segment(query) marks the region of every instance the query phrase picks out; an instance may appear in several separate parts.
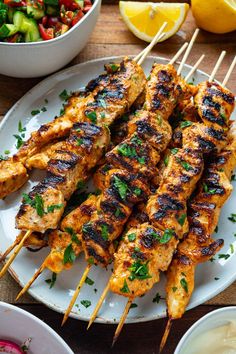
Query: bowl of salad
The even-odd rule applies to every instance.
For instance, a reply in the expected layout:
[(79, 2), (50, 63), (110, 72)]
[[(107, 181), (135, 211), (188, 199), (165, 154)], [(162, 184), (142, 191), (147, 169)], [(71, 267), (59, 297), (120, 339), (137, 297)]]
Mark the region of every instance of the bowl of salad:
[(95, 26), (100, 10), (101, 0), (0, 0), (0, 74), (16, 77), (27, 78), (44, 76), (56, 71), (71, 61), (83, 48), (86, 44)]

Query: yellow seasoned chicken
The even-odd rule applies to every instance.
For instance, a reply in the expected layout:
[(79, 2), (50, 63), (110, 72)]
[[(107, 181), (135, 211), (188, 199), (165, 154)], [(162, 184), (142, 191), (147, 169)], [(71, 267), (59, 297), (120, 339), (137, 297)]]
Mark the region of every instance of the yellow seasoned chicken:
[[(23, 164), (21, 162), (13, 163), (13, 162), (12, 158), (9, 159), (0, 161), (0, 199), (1, 199), (5, 198), (8, 194), (13, 192), (17, 190), (27, 181), (28, 177), (27, 171)], [(10, 176), (10, 178), (7, 177)]]

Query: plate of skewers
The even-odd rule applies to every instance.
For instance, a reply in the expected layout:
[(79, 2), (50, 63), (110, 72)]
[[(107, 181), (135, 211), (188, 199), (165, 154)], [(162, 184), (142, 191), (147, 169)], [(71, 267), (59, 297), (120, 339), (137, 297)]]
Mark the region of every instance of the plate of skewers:
[[(119, 323), (116, 338), (124, 322), (138, 322), (152, 320), (166, 316), (166, 307), (170, 320), (180, 318), (186, 309), (197, 306), (219, 293), (236, 279), (235, 262), (236, 237), (235, 228), (236, 216), (235, 212), (236, 194), (231, 192), (235, 177), (233, 172), (236, 162), (236, 128), (234, 122), (234, 95), (225, 87), (235, 64), (234, 60), (222, 84), (213, 80), (226, 52), (221, 54), (211, 75), (196, 69), (203, 57), (192, 67), (185, 63), (194, 40), (194, 36), (188, 47), (186, 43), (172, 60), (148, 56), (148, 48), (135, 58), (114, 57), (95, 60), (68, 68), (44, 80), (26, 94), (7, 114), (0, 127), (1, 152), (0, 171), (0, 230), (1, 236), (0, 251), (5, 262), (0, 275), (4, 275), (7, 269), (23, 288), (18, 297), (27, 291), (35, 298), (51, 308), (64, 314), (64, 323), (68, 316), (87, 321), (105, 323)], [(175, 62), (186, 48), (181, 63)]]

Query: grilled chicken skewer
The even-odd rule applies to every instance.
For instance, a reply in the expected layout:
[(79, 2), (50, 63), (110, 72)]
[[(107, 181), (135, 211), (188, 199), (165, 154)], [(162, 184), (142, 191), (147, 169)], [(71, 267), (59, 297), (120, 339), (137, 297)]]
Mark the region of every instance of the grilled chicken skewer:
[[(58, 224), (65, 207), (67, 201), (76, 189), (77, 184), (100, 159), (109, 144), (108, 130), (105, 126), (99, 127), (91, 123), (77, 123), (72, 128), (69, 138), (62, 144), (61, 149), (56, 151), (48, 164), (47, 174), (45, 178), (40, 184), (36, 186), (23, 202), (17, 215), (16, 220), (17, 229), (28, 230), (13, 254), (0, 273), (0, 277), (4, 274), (15, 257), (32, 231), (37, 231), (43, 233), (49, 228), (54, 230)], [(111, 124), (116, 118), (128, 110), (143, 90), (145, 83), (145, 77), (140, 65), (147, 54), (146, 50), (144, 56), (140, 59), (138, 64), (133, 60), (125, 58), (120, 65), (118, 70), (113, 76), (108, 85), (97, 92), (95, 99), (84, 106), (81, 113), (87, 121), (97, 122), (98, 117)], [(148, 47), (151, 50), (161, 35), (167, 23), (164, 23), (152, 42)], [(90, 136), (83, 135), (89, 132)], [(104, 104), (100, 103), (102, 99)], [(87, 126), (82, 128), (83, 124)]]
[[(105, 156), (117, 168), (109, 171), (107, 177), (104, 182), (105, 188), (100, 198), (99, 205), (96, 212), (92, 214), (91, 220), (82, 227), (82, 241), (85, 254), (88, 265), (85, 271), (87, 273), (93, 263), (99, 264), (106, 267), (111, 262), (114, 252), (114, 248), (113, 241), (121, 234), (123, 227), (132, 211), (133, 205), (139, 201), (147, 199), (149, 192), (144, 182), (146, 178), (151, 178), (155, 173), (155, 169), (151, 166), (155, 166), (160, 157), (159, 152), (165, 150), (170, 138), (171, 131), (167, 120), (181, 95), (181, 83), (188, 96), (190, 90), (179, 77), (171, 65), (154, 65), (146, 89), (146, 102), (144, 105), (144, 110), (138, 113), (136, 119), (131, 122), (129, 129), (129, 138)], [(77, 288), (63, 319), (63, 323), (66, 321), (75, 301), (81, 287), (81, 281)]]
[[(166, 286), (167, 296), (167, 311), (169, 318), (162, 340), (160, 348), (162, 350), (166, 342), (171, 326), (172, 320), (181, 318), (182, 317), (189, 302), (194, 289), (194, 282), (195, 270), (198, 264), (206, 261), (213, 256), (223, 245), (223, 240), (218, 240), (214, 241), (211, 236), (217, 226), (221, 209), (229, 197), (232, 192), (232, 186), (230, 182), (231, 176), (233, 171), (236, 166), (236, 124), (234, 122), (229, 131), (228, 144), (225, 149), (221, 152), (212, 156), (206, 168), (201, 182), (199, 185), (198, 192), (190, 202), (189, 207), (190, 212), (189, 216), (190, 228), (189, 233), (185, 240), (179, 244), (176, 255), (175, 255), (167, 272), (167, 282)], [(236, 57), (235, 57), (221, 86), (225, 86), (236, 64)], [(184, 273), (184, 282), (186, 286), (179, 286)]]
[[(191, 194), (200, 176), (203, 167), (202, 154), (211, 152), (216, 148), (221, 149), (226, 143), (224, 128), (227, 130), (228, 120), (234, 106), (234, 99), (232, 94), (218, 85), (207, 82), (199, 85), (199, 93), (194, 97), (201, 119), (206, 124), (195, 124), (184, 130), (183, 143), (184, 148), (174, 152), (170, 159), (161, 184), (155, 196), (151, 196), (148, 203), (147, 210), (152, 224), (143, 224), (139, 228), (130, 230), (130, 234), (126, 235), (115, 256), (114, 272), (110, 280), (110, 289), (114, 292), (132, 298), (142, 295), (154, 285), (159, 279), (159, 272), (167, 269), (179, 240), (188, 230), (188, 225), (186, 217), (186, 201)], [(114, 341), (116, 340), (122, 327), (120, 324), (115, 334)], [(225, 100), (221, 106), (219, 103), (219, 99), (222, 95)], [(213, 103), (217, 106), (217, 110), (212, 108)], [(124, 322), (124, 315), (120, 323)], [(222, 120), (221, 114), (225, 114)]]

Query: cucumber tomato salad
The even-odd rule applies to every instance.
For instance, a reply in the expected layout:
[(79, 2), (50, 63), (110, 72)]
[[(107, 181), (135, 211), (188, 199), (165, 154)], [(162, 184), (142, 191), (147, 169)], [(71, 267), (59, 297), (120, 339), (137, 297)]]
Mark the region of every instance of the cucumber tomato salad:
[(15, 43), (24, 42), (33, 42), (49, 40), (57, 37), (65, 33), (79, 21), (92, 7), (92, 0), (4, 0), (0, 0), (0, 41), (3, 42)]

